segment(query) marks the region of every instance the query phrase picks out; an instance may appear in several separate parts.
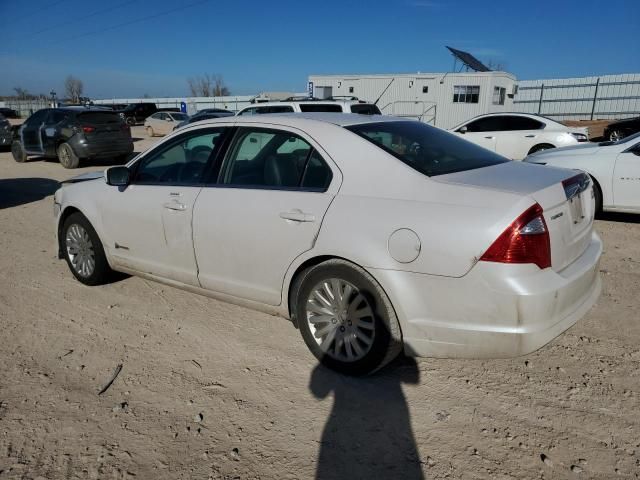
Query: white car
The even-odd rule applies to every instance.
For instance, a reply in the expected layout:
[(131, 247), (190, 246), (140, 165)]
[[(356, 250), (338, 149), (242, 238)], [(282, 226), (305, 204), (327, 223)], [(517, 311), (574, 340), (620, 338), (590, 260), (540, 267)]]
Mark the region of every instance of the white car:
[(174, 112), (157, 112), (146, 118), (144, 124), (147, 134), (151, 137), (158, 135), (166, 135), (170, 133), (181, 123), (189, 119), (188, 115), (184, 113)]
[(317, 112), (352, 113), (372, 115), (380, 115), (381, 113), (378, 107), (374, 104), (369, 103), (349, 97), (349, 99), (338, 100), (334, 99), (323, 100), (311, 99), (270, 102), (264, 102), (246, 107), (237, 112), (238, 116), (274, 113), (304, 113)]
[(478, 116), (450, 130), (465, 139), (513, 160), (521, 160), (530, 154), (548, 149), (572, 145), (588, 141), (588, 128), (571, 128), (550, 119), (538, 115), (514, 113), (495, 113)]
[(535, 351), (575, 323), (595, 303), (600, 291), (598, 265), (603, 245), (593, 229), (594, 204), (589, 176), (574, 171), (512, 162), (433, 126), (391, 117), (338, 114), (296, 114), (231, 117), (204, 121), (183, 128), (123, 166), (110, 167), (103, 174), (78, 177), (58, 190), (54, 197), (59, 253), (78, 280), (90, 286), (106, 282), (114, 269), (293, 319), (310, 350), (323, 364), (348, 374), (366, 374), (386, 364), (403, 348), (410, 355), (444, 357), (511, 357)]
[(640, 213), (640, 132), (616, 142), (604, 142), (559, 149), (532, 155), (526, 158), (526, 162), (581, 170), (587, 172), (593, 180), (596, 203), (596, 210), (613, 211)]

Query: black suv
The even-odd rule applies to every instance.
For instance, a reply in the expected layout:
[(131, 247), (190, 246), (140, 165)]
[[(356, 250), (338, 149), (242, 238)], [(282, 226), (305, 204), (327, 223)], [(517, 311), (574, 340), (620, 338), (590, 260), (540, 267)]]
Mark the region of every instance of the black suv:
[(20, 128), (18, 137), (12, 144), (12, 155), (17, 162), (24, 162), (30, 154), (50, 158), (57, 158), (65, 168), (77, 168), (81, 159), (90, 158), (113, 158), (123, 163), (133, 151), (133, 142), (130, 129), (115, 112), (99, 109), (80, 107), (68, 107), (66, 108), (49, 108), (40, 110), (31, 115)]
[(144, 122), (145, 119), (158, 111), (156, 104), (152, 103), (137, 103), (133, 104), (130, 104), (122, 110), (117, 110), (117, 112), (126, 124), (132, 126)]

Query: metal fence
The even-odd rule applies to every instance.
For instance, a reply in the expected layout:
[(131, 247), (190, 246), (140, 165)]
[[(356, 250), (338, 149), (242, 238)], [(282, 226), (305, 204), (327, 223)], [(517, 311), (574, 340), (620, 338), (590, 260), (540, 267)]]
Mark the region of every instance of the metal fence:
[(16, 111), (21, 118), (27, 118), (33, 113), (43, 108), (48, 108), (52, 106), (52, 101), (45, 99), (34, 99), (30, 100), (3, 100), (4, 107), (12, 109)]
[(539, 114), (559, 120), (587, 120), (627, 118), (640, 115), (640, 74), (625, 74), (623, 75), (609, 75), (597, 77), (520, 81), (518, 85), (518, 92), (514, 100), (514, 107), (516, 111)]

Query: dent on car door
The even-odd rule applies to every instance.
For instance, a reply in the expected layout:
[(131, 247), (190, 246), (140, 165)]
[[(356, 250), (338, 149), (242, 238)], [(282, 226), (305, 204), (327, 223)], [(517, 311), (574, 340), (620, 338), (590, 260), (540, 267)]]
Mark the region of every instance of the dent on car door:
[(340, 174), (312, 140), (294, 131), (243, 127), (238, 129), (227, 152), (223, 167), (216, 183), (204, 187), (196, 203), (193, 222), (194, 245), (199, 269), (199, 280), (203, 288), (245, 299), (271, 305), (280, 305), (283, 280), (288, 268), (297, 257), (313, 247), (324, 216), (340, 183)]
[(192, 240), (192, 224), (193, 208), (201, 188), (202, 179), (217, 154), (225, 128), (201, 129), (194, 132), (188, 132), (162, 144), (140, 159), (132, 169), (132, 181), (126, 188), (110, 187), (102, 203), (103, 224), (110, 241), (106, 245), (116, 266), (171, 279), (186, 284), (198, 286), (197, 269)]
[(35, 153), (39, 154), (43, 153), (43, 149), (41, 129), (48, 114), (48, 110), (40, 110), (32, 115), (25, 123), (21, 130), (21, 137), (25, 150), (29, 153)]

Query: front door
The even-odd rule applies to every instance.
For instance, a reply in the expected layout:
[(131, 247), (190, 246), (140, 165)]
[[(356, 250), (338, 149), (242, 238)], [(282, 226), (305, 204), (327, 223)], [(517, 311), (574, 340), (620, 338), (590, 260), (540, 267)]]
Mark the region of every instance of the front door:
[(496, 145), (500, 127), (499, 121), (490, 116), (471, 121), (457, 129), (455, 133), (465, 140), (470, 141), (480, 146), (492, 151), (496, 151)]
[(629, 148), (624, 152), (619, 154), (615, 163), (613, 179), (613, 189), (614, 203), (616, 207), (640, 210), (640, 143)]
[(216, 154), (225, 128), (208, 128), (185, 133), (151, 151), (132, 166), (132, 181), (126, 188), (110, 187), (104, 202), (103, 219), (106, 231), (111, 233), (112, 244), (108, 245), (113, 261), (120, 266), (174, 280), (186, 284), (198, 286), (197, 269), (192, 240), (192, 225), (193, 208), (200, 193), (202, 178)]
[(38, 111), (29, 117), (21, 128), (21, 136), (23, 145), (26, 152), (30, 154), (44, 154), (43, 135), (43, 127), (48, 115), (49, 109), (43, 109)]
[(227, 153), (218, 182), (214, 185), (204, 187), (196, 203), (193, 221), (194, 244), (199, 270), (199, 279), (203, 288), (271, 305), (280, 305), (283, 281), (288, 268), (299, 255), (312, 248), (319, 231), (323, 217), (336, 192), (341, 180), (339, 170), (330, 166), (311, 139), (291, 130), (243, 127), (238, 129)]

